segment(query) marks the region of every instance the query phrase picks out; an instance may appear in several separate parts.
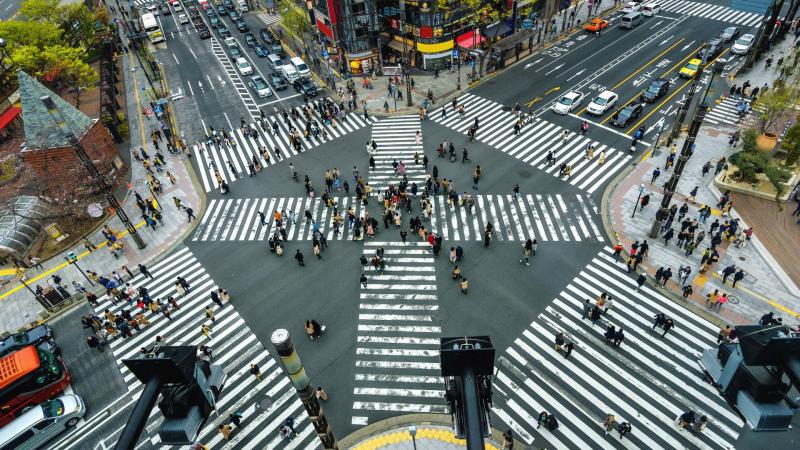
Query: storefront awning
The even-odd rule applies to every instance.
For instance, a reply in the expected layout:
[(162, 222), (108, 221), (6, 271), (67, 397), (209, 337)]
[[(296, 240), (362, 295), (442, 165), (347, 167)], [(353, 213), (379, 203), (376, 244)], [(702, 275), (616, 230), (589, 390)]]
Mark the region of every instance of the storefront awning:
[(431, 44), (418, 42), (417, 45), (417, 50), (424, 54), (434, 54), (444, 52), (449, 50), (453, 48), (453, 40), (449, 40), (444, 42), (435, 44)]
[(473, 48), (481, 44), (485, 39), (481, 34), (477, 34), (473, 31), (468, 31), (460, 36), (456, 39), (458, 46), (467, 49)]
[(505, 23), (505, 21), (502, 21), (488, 26), (485, 30), (484, 34), (491, 39), (500, 38), (504, 37), (509, 34), (511, 30), (510, 26)]
[(390, 40), (387, 45), (389, 48), (394, 50), (402, 54), (410, 50), (413, 50), (413, 47), (403, 43), (396, 40)]
[(15, 106), (11, 106), (11, 107), (1, 114), (0, 115), (0, 130), (4, 129), (9, 123), (19, 116), (21, 112), (20, 108)]

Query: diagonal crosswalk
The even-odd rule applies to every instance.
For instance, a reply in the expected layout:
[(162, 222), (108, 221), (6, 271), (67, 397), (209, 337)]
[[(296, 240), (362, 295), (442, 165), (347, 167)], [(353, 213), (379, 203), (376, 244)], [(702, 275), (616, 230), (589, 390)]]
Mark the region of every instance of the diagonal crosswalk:
[[(254, 123), (249, 124), (251, 129), (256, 129), (256, 136), (245, 135), (239, 127), (228, 134), (232, 135), (232, 145), (226, 145), (223, 140), (219, 145), (202, 142), (195, 143), (191, 148), (196, 156), (195, 161), (203, 187), (208, 192), (219, 187), (215, 174), (218, 171), (222, 179), (229, 184), (237, 179), (248, 176), (248, 165), (255, 159), (264, 168), (298, 154), (290, 143), (290, 129), (304, 130), (307, 124), (301, 119), (294, 119), (290, 116), (286, 119), (277, 115), (268, 118), (268, 122), (278, 124), (277, 131), (270, 128), (265, 132), (260, 126)], [(355, 112), (347, 114), (329, 124), (323, 123), (315, 110), (314, 120), (320, 129), (320, 136), (301, 137), (302, 149), (308, 150), (319, 146), (327, 141), (323, 136), (322, 129), (326, 132), (329, 139), (335, 139), (357, 130), (369, 124), (376, 119), (372, 117), (367, 120)], [(264, 149), (269, 155), (269, 161), (264, 158)]]
[[(404, 176), (407, 178), (409, 186), (414, 182), (421, 189), (426, 183), (425, 170), (422, 164), (422, 158), (424, 154), (421, 139), (417, 145), (416, 133), (421, 131), (420, 118), (416, 115), (388, 117), (372, 125), (372, 139), (378, 145), (372, 156), (375, 160), (375, 168), (369, 171), (368, 183), (375, 190), (384, 190), (391, 184), (397, 186)], [(419, 164), (414, 164), (414, 157), (415, 153), (419, 155)], [(394, 167), (395, 162), (399, 166), (397, 171)]]
[[(506, 107), (493, 101), (467, 93), (458, 98), (458, 105), (465, 105), (466, 113), (463, 119), (447, 104), (435, 110), (429, 116), (433, 121), (465, 134), (478, 118), (479, 124), (476, 139), (556, 177), (560, 177), (572, 185), (589, 193), (594, 192), (631, 161), (631, 156), (626, 153), (605, 145), (569, 130), (569, 138), (566, 144), (561, 140), (565, 128), (538, 118), (531, 123), (524, 126), (518, 135), (514, 135), (513, 127), (518, 117)], [(560, 168), (563, 163), (572, 167), (572, 174), (567, 178), (560, 176)], [(548, 151), (554, 151), (555, 164), (547, 164)], [(586, 150), (589, 145), (594, 146), (594, 155), (587, 159)], [(447, 117), (442, 117), (442, 109), (446, 109)]]
[(264, 24), (268, 26), (281, 21), (282, 17), (278, 14), (274, 14), (268, 13), (264, 12), (266, 13), (258, 13), (257, 15), (264, 23)]
[[(554, 449), (590, 448), (637, 448), (660, 449), (685, 448), (724, 449), (733, 448), (743, 423), (705, 379), (697, 363), (703, 350), (715, 345), (716, 327), (664, 297), (656, 290), (645, 286), (637, 293), (635, 280), (626, 274), (623, 262), (615, 262), (610, 249), (606, 248), (595, 257), (498, 359), (494, 413), (529, 445), (539, 433)], [(594, 300), (604, 291), (613, 298), (613, 307), (594, 327), (588, 319), (582, 319), (583, 305), (586, 299)], [(701, 434), (677, 428), (675, 418), (689, 409), (709, 417), (710, 424)], [(634, 430), (620, 442), (616, 431), (605, 436), (601, 423), (609, 412), (619, 420), (630, 422)], [(538, 413), (544, 410), (556, 414), (561, 426), (554, 434), (543, 428), (536, 430)], [(625, 338), (620, 348), (607, 344), (603, 335), (608, 324), (624, 328)], [(576, 346), (569, 358), (554, 350), (554, 337), (563, 331)], [(663, 312), (677, 325), (663, 338), (661, 328), (652, 331), (653, 317)], [(537, 439), (536, 448), (545, 446)]]
[(365, 269), (367, 283), (361, 286), (358, 318), (353, 412), (352, 425), (364, 425), (400, 413), (446, 413), (446, 407), (443, 396), (443, 380), (440, 375), (439, 356), (439, 342), (441, 328), (437, 319), (438, 301), (434, 259), (426, 243), (366, 242), (362, 253), (368, 260), (382, 247), (386, 270), (382, 273), (369, 265)]
[(736, 126), (740, 123), (739, 115), (735, 107), (740, 100), (744, 100), (748, 105), (752, 102), (746, 98), (728, 96), (723, 98), (720, 102), (716, 104), (709, 110), (707, 112), (704, 120), (709, 123), (717, 125), (724, 124)]
[(757, 26), (762, 18), (761, 14), (751, 12), (735, 10), (727, 6), (682, 0), (665, 0), (660, 2), (662, 10), (675, 13), (706, 18), (750, 27)]
[[(168, 344), (210, 346), (213, 350), (213, 363), (223, 365), (228, 378), (218, 406), (219, 415), (211, 417), (202, 430), (199, 440), (210, 448), (316, 448), (318, 443), (312, 424), (306, 420), (307, 415), (288, 378), (278, 363), (271, 356), (232, 305), (219, 307), (210, 300), (209, 293), (219, 287), (189, 249), (183, 247), (149, 268), (154, 280), (138, 275), (128, 281), (135, 290), (144, 285), (152, 298), (166, 300), (168, 296), (176, 297), (179, 309), (173, 309), (169, 319), (162, 314), (144, 313), (150, 323), (127, 339), (118, 336), (110, 342), (110, 346), (129, 391), (142, 391), (142, 385), (121, 361), (139, 355), (141, 347), (151, 347), (157, 335), (166, 338)], [(216, 428), (235, 410), (243, 414), (242, 426), (234, 431), (230, 440), (224, 441)], [(102, 317), (106, 309), (118, 315), (125, 308), (134, 315), (140, 311), (136, 306), (121, 302), (115, 306), (107, 296), (101, 299), (95, 313)], [(157, 426), (161, 419), (159, 408), (154, 408), (142, 437), (158, 447)], [(285, 441), (279, 434), (279, 426), (289, 415), (295, 418), (298, 437), (291, 441)], [(184, 277), (190, 285), (190, 291), (183, 298), (176, 292), (175, 283), (178, 276)], [(258, 364), (262, 374), (261, 382), (248, 372), (251, 363)], [(211, 325), (212, 331), (209, 337), (202, 336), (200, 329), (203, 324)], [(206, 317), (205, 309), (212, 305), (215, 315), (215, 322)]]
[[(591, 198), (582, 194), (528, 194), (515, 201), (512, 195), (474, 195), (475, 205), (471, 210), (465, 206), (448, 206), (445, 196), (432, 197), (433, 210), (428, 229), (442, 234), (443, 239), (457, 241), (480, 241), (487, 223), (492, 222), (497, 240), (518, 241), (533, 239), (540, 241), (602, 241), (604, 237), (599, 226), (598, 211)], [(284, 217), (293, 212), (297, 220), (286, 224), (288, 240), (312, 240), (312, 224), (303, 217), (307, 209), (311, 212), (313, 220), (320, 225), (320, 230), (330, 240), (352, 239), (352, 233), (347, 224), (342, 225), (337, 233), (333, 225), (335, 213), (333, 207), (326, 207), (320, 198), (299, 197), (277, 198), (212, 199), (192, 237), (191, 241), (263, 241), (277, 231), (272, 217), (275, 211), (285, 211)], [(332, 196), (339, 214), (345, 219), (348, 208), (353, 207), (356, 217), (360, 216), (364, 208), (353, 196)], [(265, 215), (265, 223), (261, 222), (260, 211)], [(407, 224), (411, 216), (401, 219)]]

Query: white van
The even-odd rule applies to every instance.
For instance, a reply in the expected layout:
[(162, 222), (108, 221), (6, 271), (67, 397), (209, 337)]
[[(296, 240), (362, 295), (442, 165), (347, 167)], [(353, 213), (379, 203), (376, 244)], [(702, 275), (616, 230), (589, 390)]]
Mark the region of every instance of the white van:
[(656, 2), (651, 2), (644, 5), (642, 9), (642, 13), (644, 16), (651, 17), (656, 15), (660, 13), (661, 9), (660, 3)]
[(638, 26), (642, 23), (643, 17), (640, 12), (631, 12), (622, 17), (619, 25), (621, 29), (625, 28), (628, 29), (632, 29)]
[(85, 405), (81, 398), (76, 395), (69, 394), (45, 402), (34, 407), (18, 417), (0, 430), (0, 450), (32, 450), (40, 448), (53, 438), (63, 431), (76, 425), (85, 413)]
[(292, 83), (301, 77), (300, 76), (297, 71), (292, 64), (286, 64), (281, 67), (281, 73), (287, 81), (287, 82)]
[(244, 0), (238, 0), (237, 4), (239, 12), (242, 13), (250, 11), (246, 1)]
[(267, 59), (270, 64), (275, 71), (280, 71), (282, 66), (284, 65), (284, 61), (279, 56), (274, 53), (271, 53), (267, 55)]
[(294, 57), (289, 60), (291, 64), (301, 77), (309, 77), (311, 73), (307, 65), (300, 57)]

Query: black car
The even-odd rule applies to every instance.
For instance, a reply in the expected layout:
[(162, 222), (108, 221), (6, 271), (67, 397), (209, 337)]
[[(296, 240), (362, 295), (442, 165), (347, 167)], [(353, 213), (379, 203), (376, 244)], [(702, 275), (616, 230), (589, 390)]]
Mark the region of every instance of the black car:
[(0, 358), (29, 345), (38, 345), (47, 342), (48, 351), (58, 354), (58, 349), (53, 340), (53, 331), (48, 325), (43, 324), (23, 332), (11, 335), (0, 341)]
[(218, 26), (217, 30), (221, 38), (224, 38), (231, 37), (231, 33), (229, 29), (225, 26)]
[(697, 58), (703, 60), (705, 55), (707, 55), (705, 58), (705, 62), (708, 63), (713, 60), (716, 56), (720, 54), (723, 49), (724, 44), (721, 39), (716, 38), (709, 41), (706, 46), (697, 52)]
[(301, 77), (294, 82), (293, 85), (296, 91), (305, 95), (312, 97), (316, 96), (318, 92), (317, 87), (307, 78)]
[(250, 48), (252, 48), (258, 43), (255, 37), (252, 33), (246, 33), (244, 37), (245, 38), (246, 46)]
[(611, 119), (611, 123), (616, 126), (622, 128), (627, 126), (630, 121), (640, 116), (643, 111), (643, 105), (639, 103), (632, 103), (627, 105), (615, 112)]
[(249, 27), (245, 21), (240, 18), (235, 21), (236, 26), (239, 31), (244, 33), (249, 31)]
[(232, 10), (235, 8), (232, 0), (224, 0), (223, 3), (223, 5), (227, 8)]
[(211, 17), (209, 20), (210, 26), (215, 29), (219, 27), (223, 24), (222, 23), (217, 17)]
[(256, 43), (253, 47), (254, 51), (258, 57), (262, 58), (266, 58), (268, 56), (269, 52), (265, 46), (259, 43)]
[(223, 6), (221, 5), (217, 7), (217, 14), (219, 14), (221, 16), (229, 15), (227, 9)]
[(264, 28), (259, 31), (260, 38), (268, 45), (268, 46), (274, 43), (275, 40), (272, 34), (268, 29)]
[(241, 15), (234, 9), (229, 12), (229, 16), (231, 20), (235, 21), (241, 17)]
[(670, 85), (669, 81), (663, 78), (658, 78), (653, 80), (649, 86), (640, 96), (640, 100), (649, 103), (653, 103), (658, 99), (664, 96), (669, 90)]
[(203, 26), (202, 24), (197, 26), (197, 30), (199, 35), (201, 39), (206, 39), (211, 38), (212, 34), (208, 28), (204, 25)]
[(238, 58), (242, 57), (242, 53), (238, 46), (233, 46), (228, 48), (229, 53), (232, 59), (235, 60)]
[(272, 72), (269, 76), (270, 82), (274, 89), (275, 90), (285, 90), (288, 86), (285, 80), (281, 74), (276, 72)]

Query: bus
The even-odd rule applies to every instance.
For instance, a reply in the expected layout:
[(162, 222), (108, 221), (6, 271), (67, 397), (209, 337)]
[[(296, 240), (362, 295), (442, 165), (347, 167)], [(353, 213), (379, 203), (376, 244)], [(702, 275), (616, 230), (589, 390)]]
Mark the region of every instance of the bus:
[(160, 26), (153, 13), (140, 14), (142, 15), (140, 17), (144, 31), (148, 36), (151, 42), (154, 44), (165, 41), (163, 33)]
[(64, 391), (69, 385), (71, 381), (71, 376), (61, 358), (54, 354), (32, 345), (23, 348), (0, 359), (0, 428), (12, 421), (16, 416)]

